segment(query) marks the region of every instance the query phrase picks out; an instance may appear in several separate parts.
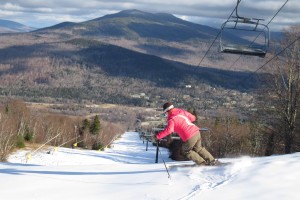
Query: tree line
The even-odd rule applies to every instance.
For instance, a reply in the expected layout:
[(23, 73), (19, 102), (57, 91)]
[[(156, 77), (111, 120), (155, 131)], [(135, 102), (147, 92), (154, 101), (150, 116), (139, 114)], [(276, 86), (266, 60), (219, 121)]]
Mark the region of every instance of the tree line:
[(26, 146), (26, 144), (35, 143), (42, 144), (57, 136), (57, 137), (50, 142), (49, 145), (56, 146), (72, 147), (73, 144), (78, 142), (78, 146), (81, 147), (91, 149), (100, 150), (107, 146), (121, 134), (125, 131), (124, 127), (120, 125), (105, 121), (101, 121), (98, 115), (87, 118), (76, 116), (68, 116), (60, 114), (46, 113), (39, 112), (32, 110), (30, 110), (22, 100), (14, 99), (2, 101), (0, 104), (0, 161), (5, 161), (14, 148), (22, 148)]

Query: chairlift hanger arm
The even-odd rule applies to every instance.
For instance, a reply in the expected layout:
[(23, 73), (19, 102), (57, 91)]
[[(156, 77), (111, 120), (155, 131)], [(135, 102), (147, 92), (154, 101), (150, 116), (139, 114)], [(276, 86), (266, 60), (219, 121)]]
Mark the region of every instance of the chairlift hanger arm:
[(237, 4), (235, 9), (236, 11), (236, 17), (239, 18), (241, 17), (238, 15), (238, 7), (241, 1), (242, 0), (237, 0)]
[(242, 0), (237, 0), (237, 4), (235, 9), (236, 13), (236, 16), (232, 16), (233, 18), (237, 18), (237, 20), (238, 20), (246, 22), (251, 21), (251, 19), (249, 18), (239, 16), (238, 12), (238, 8), (241, 1)]
[(256, 18), (241, 17), (238, 13), (238, 8), (241, 1), (242, 0), (237, 0), (237, 4), (235, 10), (236, 16), (230, 16), (233, 18), (237, 18), (237, 22), (238, 21), (242, 23), (254, 23), (259, 24), (259, 21), (264, 21), (264, 19)]

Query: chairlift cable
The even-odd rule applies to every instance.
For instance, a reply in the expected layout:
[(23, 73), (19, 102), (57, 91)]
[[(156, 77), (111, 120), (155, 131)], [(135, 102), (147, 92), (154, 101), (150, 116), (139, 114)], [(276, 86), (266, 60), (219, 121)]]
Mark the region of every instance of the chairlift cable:
[[(279, 52), (270, 59), (264, 64), (251, 74), (240, 82), (241, 83), (245, 81), (251, 77), (251, 76), (255, 74), (269, 63), (274, 59), (279, 57), (278, 56), (282, 53), (287, 49), (289, 48), (296, 43), (297, 40), (300, 40), (300, 36), (297, 38), (289, 44)], [(228, 95), (230, 91), (233, 91), (233, 89), (231, 89), (227, 91), (227, 93)]]
[[(280, 66), (277, 65), (278, 70), (281, 76), (282, 81), (285, 89), (288, 90), (288, 89), (284, 76), (280, 67)], [(278, 57), (276, 58), (279, 60), (280, 60)]]
[[(278, 65), (277, 64), (277, 68), (280, 74), (283, 84), (285, 89), (288, 90), (287, 84), (285, 80), (284, 75), (283, 75), (281, 67)], [(286, 62), (286, 60), (280, 59), (281, 58), (277, 56), (277, 60), (284, 62)]]
[(278, 53), (270, 59), (264, 64), (252, 73), (252, 75), (250, 75), (246, 78), (244, 79), (246, 80), (254, 74), (256, 73), (264, 67), (270, 62), (287, 49), (293, 45), (296, 41), (300, 39), (300, 36), (297, 38), (283, 49)]
[(271, 19), (267, 25), (269, 25), (277, 15), (287, 3), (289, 0), (286, 0), (286, 1), (276, 13)]
[[(267, 26), (269, 25), (278, 14), (288, 2), (290, 0), (286, 0), (285, 2), (279, 9), (275, 14), (270, 20), (267, 24)], [(238, 60), (235, 60), (231, 66), (230, 66), (228, 70), (232, 69), (232, 68), (242, 56), (241, 54), (237, 59)], [(254, 43), (261, 33), (259, 33), (249, 46), (250, 46)], [(239, 1), (238, 3), (242, 0), (237, 0)]]

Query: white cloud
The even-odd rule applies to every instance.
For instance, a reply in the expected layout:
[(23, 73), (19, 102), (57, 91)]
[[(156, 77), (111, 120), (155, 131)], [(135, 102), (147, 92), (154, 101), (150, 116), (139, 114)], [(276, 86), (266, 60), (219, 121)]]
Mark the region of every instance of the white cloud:
[(22, 7), (21, 7), (16, 4), (8, 3), (6, 3), (0, 7), (4, 8), (2, 9), (14, 11), (18, 10), (22, 10)]
[(53, 11), (53, 9), (49, 8), (37, 8), (33, 9), (35, 12), (42, 13), (52, 13)]

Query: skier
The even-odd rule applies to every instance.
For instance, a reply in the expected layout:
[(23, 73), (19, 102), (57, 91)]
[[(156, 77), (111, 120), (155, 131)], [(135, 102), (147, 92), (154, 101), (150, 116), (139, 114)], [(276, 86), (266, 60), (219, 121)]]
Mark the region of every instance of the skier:
[(194, 161), (198, 165), (217, 165), (217, 160), (202, 146), (201, 141), (200, 128), (191, 122), (193, 122), (196, 120), (196, 117), (187, 111), (179, 108), (175, 108), (173, 104), (168, 102), (163, 105), (163, 112), (168, 114), (168, 118), (167, 116), (168, 123), (166, 128), (155, 136), (157, 140), (159, 140), (174, 132), (176, 132), (179, 136), (183, 142), (182, 149), (182, 153), (189, 159)]

